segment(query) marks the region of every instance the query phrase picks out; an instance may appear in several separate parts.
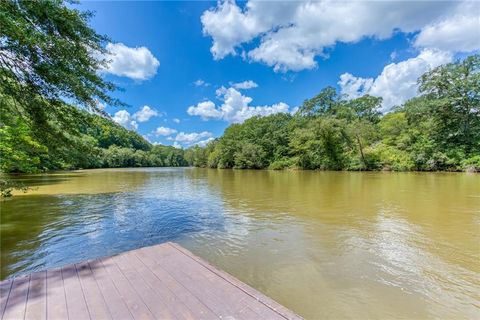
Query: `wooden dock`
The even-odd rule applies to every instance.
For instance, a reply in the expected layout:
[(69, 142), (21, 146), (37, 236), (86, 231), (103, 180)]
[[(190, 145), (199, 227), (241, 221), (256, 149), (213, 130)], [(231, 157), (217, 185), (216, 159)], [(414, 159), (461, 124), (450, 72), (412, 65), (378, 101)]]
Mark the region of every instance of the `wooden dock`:
[(89, 261), (6, 280), (0, 283), (1, 296), (0, 309), (2, 319), (172, 319), (301, 319), (299, 316), (232, 276), (214, 267), (177, 244), (165, 243), (158, 245), (134, 250), (110, 257)]

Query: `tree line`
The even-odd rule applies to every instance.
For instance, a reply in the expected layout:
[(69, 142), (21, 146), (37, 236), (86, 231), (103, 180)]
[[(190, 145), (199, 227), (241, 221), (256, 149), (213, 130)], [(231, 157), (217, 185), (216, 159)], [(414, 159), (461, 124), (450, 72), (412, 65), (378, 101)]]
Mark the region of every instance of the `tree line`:
[(233, 124), (225, 130), (223, 136), (213, 141), (203, 148), (195, 147), (186, 150), (185, 156), (190, 165), (201, 167), (247, 169), (283, 169), (287, 168), (337, 170), (452, 171), (480, 171), (480, 55), (473, 55), (462, 60), (438, 67), (424, 74), (418, 79), (419, 95), (385, 114), (380, 113), (382, 98), (366, 95), (353, 99), (340, 95), (333, 87), (327, 87), (314, 97), (305, 101), (296, 114), (275, 114), (270, 116), (250, 118), (241, 124)]
[[(136, 132), (127, 130), (109, 119), (65, 104), (62, 108), (71, 120), (68, 131), (57, 131), (46, 134), (33, 128), (23, 119), (10, 112), (2, 113), (0, 131), (0, 171), (7, 173), (34, 173), (52, 170), (62, 170), (86, 168), (146, 167), (177, 166), (184, 166), (188, 165), (183, 155), (184, 151), (170, 146), (152, 145)], [(56, 127), (60, 128), (59, 120), (51, 116), (50, 123), (51, 130)], [(5, 98), (0, 95), (0, 99)], [(63, 140), (61, 144), (57, 142)]]

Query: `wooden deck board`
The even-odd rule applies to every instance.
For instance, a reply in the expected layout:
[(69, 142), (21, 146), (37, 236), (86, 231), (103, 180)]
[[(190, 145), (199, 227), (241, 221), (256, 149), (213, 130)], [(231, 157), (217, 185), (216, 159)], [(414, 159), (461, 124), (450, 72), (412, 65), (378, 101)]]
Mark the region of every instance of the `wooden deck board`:
[(52, 269), (46, 271), (47, 275), (47, 319), (68, 319), (68, 314), (65, 293), (62, 274), (61, 269)]
[(2, 319), (24, 319), (25, 313), (28, 294), (28, 290), (30, 278), (30, 276), (24, 276), (13, 279), (13, 283), (10, 292)]
[(47, 299), (46, 290), (46, 271), (45, 271), (32, 274), (30, 279), (28, 293), (26, 309), (25, 315), (25, 319), (46, 319), (46, 310), (47, 304), (46, 297)]
[(281, 319), (302, 319), (294, 313), (230, 275), (214, 267), (177, 244), (166, 243), (134, 250), (111, 257), (82, 262), (61, 268), (44, 271), (0, 282), (0, 319), (168, 319), (179, 320), (202, 319)]

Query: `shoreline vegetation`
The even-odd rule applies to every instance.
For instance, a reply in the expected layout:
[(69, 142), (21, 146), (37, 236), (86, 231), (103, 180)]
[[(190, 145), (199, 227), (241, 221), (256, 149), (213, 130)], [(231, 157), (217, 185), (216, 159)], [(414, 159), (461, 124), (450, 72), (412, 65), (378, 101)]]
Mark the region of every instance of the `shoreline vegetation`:
[(240, 124), (234, 124), (227, 128), (222, 136), (202, 148), (197, 146), (187, 149), (184, 154), (188, 162), (194, 166), (216, 168), (257, 169), (284, 169), (288, 168), (307, 169), (363, 171), (461, 171), (476, 172), (480, 170), (480, 55), (473, 55), (457, 62), (440, 66), (424, 74), (418, 80), (420, 94), (387, 113), (380, 113), (382, 98), (366, 95), (353, 99), (347, 99), (331, 87), (324, 88), (317, 96), (304, 101), (295, 114), (280, 113), (264, 117), (253, 117)]
[(15, 173), (35, 173), (57, 170), (100, 168), (163, 166), (188, 166), (243, 169), (269, 169), (350, 170), (354, 171), (379, 170), (408, 171), (480, 171), (480, 55), (473, 55), (449, 64), (437, 67), (419, 78), (419, 95), (387, 113), (381, 113), (382, 98), (366, 95), (347, 98), (331, 87), (324, 88), (318, 95), (305, 101), (294, 114), (279, 113), (263, 117), (253, 117), (240, 124), (231, 124), (221, 136), (203, 147), (194, 146), (184, 150), (171, 146), (153, 145), (136, 132), (128, 130), (113, 122), (102, 106), (127, 106), (111, 95), (118, 87), (102, 78), (99, 71), (108, 64), (106, 44), (110, 39), (95, 32), (88, 24), (93, 14), (69, 8), (62, 2), (2, 1), (0, 7), (2, 48), (0, 54), (0, 170), (0, 192), (7, 196), (13, 188), (19, 188), (4, 174)]

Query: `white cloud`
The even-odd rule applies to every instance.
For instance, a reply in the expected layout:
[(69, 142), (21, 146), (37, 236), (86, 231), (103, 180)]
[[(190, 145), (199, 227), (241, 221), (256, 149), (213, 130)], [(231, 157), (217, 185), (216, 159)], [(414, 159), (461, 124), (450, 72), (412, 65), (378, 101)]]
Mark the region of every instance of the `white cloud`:
[[(220, 1), (217, 6), (204, 12), (201, 18), (204, 33), (213, 39), (211, 51), (215, 59), (221, 59), (228, 55), (235, 55), (240, 51), (243, 57), (272, 66), (275, 71), (299, 70), (315, 68), (317, 65), (316, 56), (325, 56), (324, 50), (338, 43), (353, 43), (368, 37), (379, 39), (386, 39), (396, 32), (414, 32), (448, 19), (457, 12), (462, 3), (453, 1), (334, 1), (330, 0), (277, 2), (273, 5), (267, 1), (249, 0), (242, 8), (233, 1)], [(243, 45), (247, 43), (259, 43), (247, 53)], [(470, 36), (470, 24), (466, 23), (456, 28), (461, 29), (468, 28)], [(417, 41), (420, 46), (425, 36), (421, 36)], [(478, 18), (478, 2), (471, 5), (476, 8)], [(462, 31), (449, 34), (457, 35)], [(471, 44), (464, 47), (469, 49)]]
[(136, 80), (146, 80), (152, 78), (156, 73), (160, 63), (156, 57), (152, 54), (148, 48), (142, 46), (134, 48), (128, 47), (122, 43), (108, 43), (106, 47), (110, 54), (103, 58), (110, 60), (106, 69), (102, 71), (119, 76), (124, 76)]
[(340, 76), (340, 80), (338, 83), (341, 89), (341, 94), (345, 95), (351, 99), (357, 98), (364, 94), (368, 92), (372, 86), (374, 79), (372, 78), (364, 78), (356, 77), (349, 73), (345, 73)]
[(418, 88), (417, 79), (424, 73), (440, 65), (453, 61), (453, 56), (450, 52), (428, 49), (424, 49), (418, 56), (407, 60), (385, 66), (381, 74), (374, 79), (357, 77), (347, 73), (341, 75), (338, 83), (341, 88), (341, 93), (346, 95), (350, 98), (355, 98), (365, 94), (382, 97), (383, 98), (382, 111), (389, 111), (393, 106), (400, 105), (418, 94)]
[(160, 126), (162, 127), (158, 127), (155, 131), (155, 135), (158, 136), (168, 136), (173, 134), (177, 132), (177, 130), (171, 128)]
[(142, 107), (143, 108), (135, 113), (134, 113), (133, 117), (139, 122), (144, 122), (148, 121), (151, 117), (158, 116), (158, 112), (155, 110), (146, 105)]
[(180, 119), (176, 118), (173, 118), (172, 121), (178, 124), (179, 122), (180, 124)]
[(210, 118), (212, 118), (221, 119), (223, 115), (221, 111), (216, 108), (215, 103), (209, 100), (208, 101), (204, 101), (199, 103), (195, 106), (190, 106), (187, 110), (188, 115), (198, 116), (202, 117), (202, 119), (206, 120)]
[(119, 111), (115, 113), (113, 118), (111, 119), (121, 125), (127, 129), (131, 130), (135, 130), (138, 128), (138, 124), (130, 114), (128, 111), (124, 110), (119, 110)]
[(476, 50), (480, 50), (480, 2), (466, 2), (461, 5), (453, 15), (440, 20), (428, 25), (423, 28), (415, 41), (415, 46), (426, 48), (434, 48), (447, 51), (460, 52), (471, 52)]
[(212, 133), (210, 132), (205, 131), (201, 132), (195, 132), (189, 133), (181, 132), (176, 135), (175, 140), (177, 142), (181, 143), (192, 144), (198, 142), (203, 139), (212, 137)]
[[(201, 21), (203, 25), (203, 34), (212, 36), (213, 40), (211, 51), (215, 59), (221, 59), (230, 54), (235, 54), (235, 47), (242, 43), (250, 40), (268, 27), (262, 21), (251, 15), (244, 14), (240, 8), (236, 5), (234, 1), (224, 1), (218, 3), (217, 7), (204, 12), (201, 17)], [(251, 4), (248, 2), (247, 7)]]
[(194, 80), (193, 84), (198, 87), (202, 86), (206, 87), (210, 86), (210, 84), (201, 79), (199, 79), (195, 81)]
[(196, 106), (190, 106), (187, 110), (188, 114), (202, 117), (203, 120), (214, 119), (222, 119), (229, 122), (240, 123), (249, 118), (255, 116), (264, 116), (277, 113), (285, 113), (289, 112), (289, 106), (285, 103), (281, 102), (276, 104), (263, 106), (249, 106), (253, 99), (242, 94), (236, 89), (232, 87), (228, 88), (222, 87), (216, 90), (217, 97), (223, 102), (221, 106), (216, 106), (215, 103), (209, 100), (198, 103)]
[(251, 80), (241, 82), (232, 84), (232, 88), (233, 87), (237, 89), (250, 89), (258, 87), (258, 84)]

